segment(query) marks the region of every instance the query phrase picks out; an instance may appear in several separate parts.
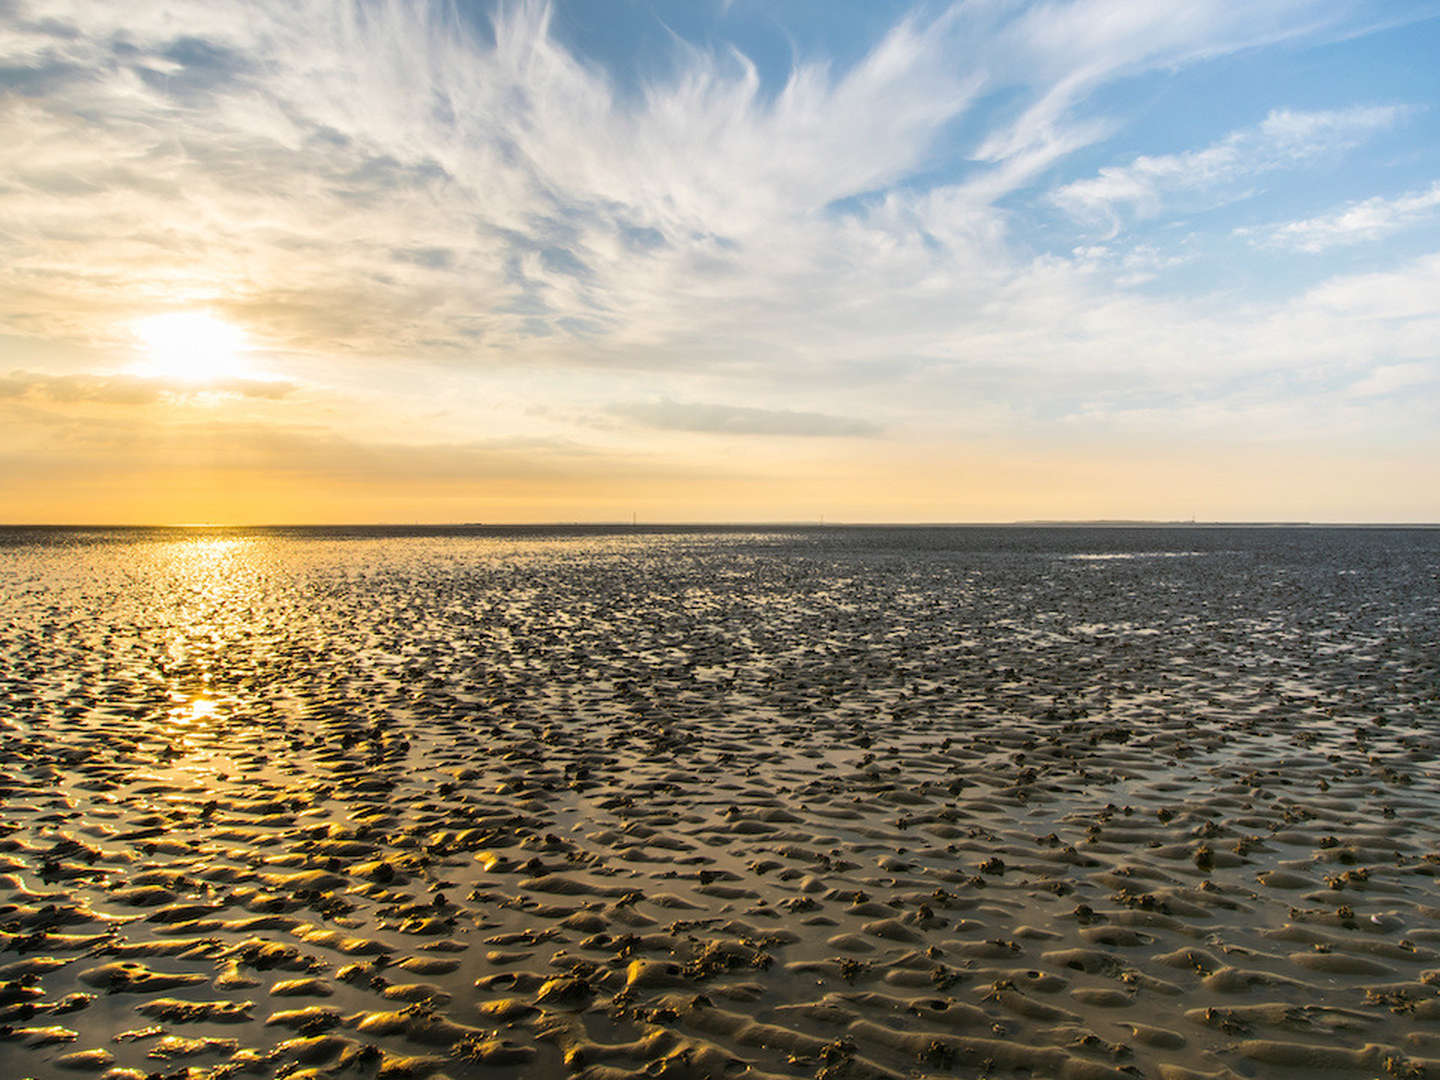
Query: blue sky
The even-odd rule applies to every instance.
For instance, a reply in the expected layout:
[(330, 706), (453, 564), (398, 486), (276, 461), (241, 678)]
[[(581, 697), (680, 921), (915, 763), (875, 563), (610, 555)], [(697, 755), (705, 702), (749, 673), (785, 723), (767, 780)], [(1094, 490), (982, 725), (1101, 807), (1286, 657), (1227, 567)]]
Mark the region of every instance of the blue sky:
[(739, 519), (980, 520), (1039, 517), (1169, 517), (1436, 520), (1440, 423), (1440, 4), (1276, 1), (1163, 5), (1115, 0), (854, 3), (333, 0), (233, 3), (0, 0), (0, 227), (10, 255), (0, 272), (0, 450), (12, 516), (34, 519), (456, 520)]

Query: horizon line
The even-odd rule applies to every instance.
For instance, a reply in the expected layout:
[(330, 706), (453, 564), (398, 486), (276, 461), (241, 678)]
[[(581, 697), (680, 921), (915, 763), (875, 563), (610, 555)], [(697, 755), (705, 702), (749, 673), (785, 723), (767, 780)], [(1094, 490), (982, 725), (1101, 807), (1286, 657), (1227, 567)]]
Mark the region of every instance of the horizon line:
[(0, 529), (75, 530), (208, 530), (244, 529), (267, 530), (294, 529), (419, 529), (424, 530), (469, 529), (599, 528), (641, 532), (652, 529), (759, 528), (795, 528), (816, 529), (853, 528), (1154, 527), (1181, 528), (1440, 528), (1440, 521), (1316, 521), (1297, 519), (1248, 519), (1224, 520), (1121, 518), (1077, 518), (951, 521), (831, 520), (816, 519), (701, 520), (636, 522), (619, 519), (487, 522), (479, 521), (265, 522), (138, 522), (116, 523), (90, 522), (0, 522)]

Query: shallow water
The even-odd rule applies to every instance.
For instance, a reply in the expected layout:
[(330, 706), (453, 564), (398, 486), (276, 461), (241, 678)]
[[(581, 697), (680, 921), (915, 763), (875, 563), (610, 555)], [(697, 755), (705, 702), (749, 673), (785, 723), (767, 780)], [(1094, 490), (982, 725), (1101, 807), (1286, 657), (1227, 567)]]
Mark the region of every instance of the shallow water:
[[(566, 1075), (890, 1075), (1281, 1076), (1440, 1075), (1440, 844), (1440, 531), (1415, 529), (827, 528), (823, 529), (0, 530), (0, 1024), (0, 1076), (193, 1068), (215, 1075)], [(165, 1001), (228, 1002), (196, 1017)]]

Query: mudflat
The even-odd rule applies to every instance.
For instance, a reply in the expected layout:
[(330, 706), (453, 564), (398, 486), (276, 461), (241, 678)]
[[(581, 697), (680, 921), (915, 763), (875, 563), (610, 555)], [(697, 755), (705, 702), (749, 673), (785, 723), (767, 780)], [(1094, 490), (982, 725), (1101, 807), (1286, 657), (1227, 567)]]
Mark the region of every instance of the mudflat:
[(1417, 529), (829, 529), (750, 530), (0, 531), (0, 1076), (211, 1077), (1010, 1077), (1440, 1077), (1440, 531)]

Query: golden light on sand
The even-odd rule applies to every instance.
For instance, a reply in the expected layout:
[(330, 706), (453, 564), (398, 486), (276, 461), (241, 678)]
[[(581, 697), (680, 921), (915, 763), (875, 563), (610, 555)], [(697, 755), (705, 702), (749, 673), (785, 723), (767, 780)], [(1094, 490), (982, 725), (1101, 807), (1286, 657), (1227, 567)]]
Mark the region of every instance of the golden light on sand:
[(180, 714), (181, 722), (192, 724), (202, 723), (215, 715), (219, 704), (213, 700), (202, 698), (190, 700)]
[(242, 374), (247, 340), (242, 329), (203, 311), (181, 311), (146, 317), (135, 323), (134, 330), (145, 351), (145, 359), (141, 366), (143, 374), (170, 377), (192, 382), (206, 382)]

